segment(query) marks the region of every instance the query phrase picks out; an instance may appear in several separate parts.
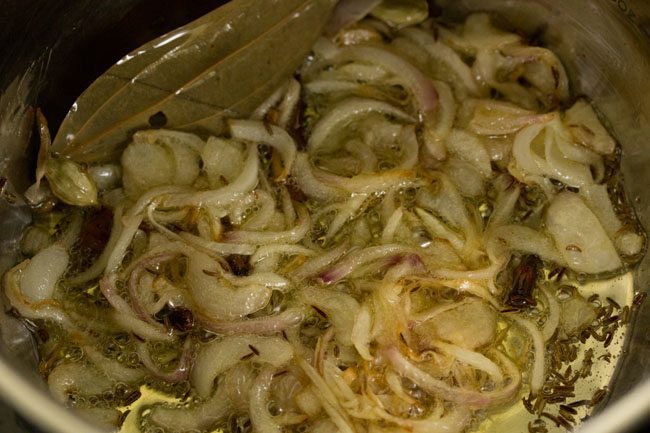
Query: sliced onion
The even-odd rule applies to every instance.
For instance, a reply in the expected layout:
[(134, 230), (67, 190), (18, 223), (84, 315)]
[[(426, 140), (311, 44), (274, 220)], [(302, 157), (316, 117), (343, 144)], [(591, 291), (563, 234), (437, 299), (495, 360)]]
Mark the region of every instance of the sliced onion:
[(300, 292), (300, 299), (305, 306), (315, 306), (326, 314), (334, 329), (336, 341), (345, 346), (352, 346), (352, 333), (354, 322), (360, 308), (359, 304), (351, 295), (333, 290), (323, 288), (307, 287)]
[(343, 226), (357, 214), (359, 210), (369, 197), (369, 194), (352, 194), (350, 198), (337, 207), (335, 216), (328, 226), (327, 232), (325, 236), (325, 241), (331, 240), (343, 227)]
[(443, 166), (442, 171), (452, 179), (462, 196), (473, 199), (479, 199), (485, 195), (485, 191), (484, 178), (478, 170), (472, 164), (454, 157), (450, 157)]
[(143, 215), (141, 214), (131, 216), (124, 216), (121, 221), (122, 226), (119, 232), (119, 237), (116, 241), (114, 246), (107, 260), (106, 267), (104, 271), (107, 274), (115, 273), (120, 266), (137, 231), (143, 219)]
[(556, 117), (557, 113), (537, 114), (532, 111), (524, 109), (514, 104), (508, 102), (483, 99), (469, 102), (473, 108), (473, 115), (469, 125), (469, 129), (476, 134), (488, 136), (510, 134), (515, 133), (529, 125), (539, 123), (545, 123)]
[(547, 228), (554, 240), (558, 250), (569, 267), (579, 272), (598, 273), (616, 270), (623, 265), (612, 242), (607, 235), (602, 226), (594, 214), (586, 205), (579, 195), (571, 192), (564, 192), (557, 195), (551, 203), (547, 211), (545, 220)]
[(328, 138), (336, 132), (359, 120), (361, 117), (374, 112), (393, 117), (403, 122), (414, 122), (415, 120), (406, 113), (396, 108), (391, 104), (373, 99), (369, 99), (353, 97), (340, 102), (331, 108), (319, 121), (314, 128), (309, 138), (307, 146), (308, 152), (313, 155), (313, 154), (325, 151), (331, 151), (336, 149)]
[(373, 317), (370, 308), (365, 304), (363, 304), (355, 318), (351, 334), (351, 340), (359, 354), (362, 358), (368, 361), (372, 361), (373, 357), (370, 353), (369, 348), (371, 331), (373, 327)]
[(312, 93), (321, 94), (325, 94), (337, 92), (352, 92), (359, 88), (360, 84), (353, 82), (343, 80), (325, 79), (321, 79), (317, 80), (311, 81), (305, 85), (306, 90)]
[(544, 342), (549, 341), (555, 333), (560, 321), (560, 307), (555, 297), (550, 288), (545, 285), (541, 285), (540, 288), (546, 300), (548, 310), (547, 312), (547, 316), (542, 329), (542, 334)]
[(316, 252), (311, 249), (299, 245), (291, 244), (271, 244), (259, 247), (251, 257), (250, 260), (251, 264), (256, 268), (267, 261), (273, 261), (278, 257), (283, 255), (288, 256), (295, 256), (297, 255), (307, 257), (311, 257), (317, 254)]
[(329, 266), (330, 266), (346, 254), (349, 248), (348, 243), (342, 243), (342, 244), (328, 251), (308, 260), (300, 266), (291, 272), (290, 276), (294, 281), (299, 282), (304, 280), (310, 277), (315, 276)]
[(255, 191), (257, 196), (257, 204), (258, 210), (244, 221), (240, 228), (247, 230), (263, 230), (270, 224), (276, 212), (276, 205), (275, 200), (270, 193), (262, 190)]
[(290, 78), (287, 88), (278, 108), (280, 113), (278, 121), (278, 125), (283, 128), (287, 128), (298, 107), (300, 101), (301, 91), (301, 83), (294, 78)]
[(406, 187), (411, 186), (416, 180), (415, 172), (411, 170), (394, 169), (376, 173), (362, 173), (352, 177), (348, 177), (338, 176), (322, 170), (315, 169), (313, 172), (315, 177), (324, 183), (342, 189), (351, 193), (364, 194), (369, 194), (378, 192), (382, 192), (388, 189)]
[(591, 184), (580, 187), (580, 194), (584, 201), (597, 217), (610, 239), (614, 239), (622, 227), (622, 224), (617, 215), (612, 202), (609, 196), (608, 188), (606, 184), (599, 185), (595, 184)]
[(300, 152), (297, 156), (293, 169), (292, 176), (300, 190), (310, 197), (323, 202), (329, 202), (343, 200), (348, 194), (346, 191), (328, 184), (317, 177), (314, 173), (317, 169), (313, 167), (307, 154)]
[(130, 368), (115, 360), (110, 359), (101, 354), (98, 350), (91, 346), (84, 346), (83, 349), (84, 353), (93, 364), (109, 378), (116, 382), (134, 383), (142, 380), (145, 376), (144, 372), (138, 368)]
[(504, 260), (509, 257), (508, 253), (511, 251), (518, 251), (530, 254), (535, 254), (544, 260), (553, 262), (557, 264), (563, 265), (566, 261), (563, 253), (558, 250), (553, 242), (546, 234), (523, 225), (504, 225), (494, 229), (489, 233), (487, 243), (486, 249), (492, 260), (496, 262)]
[(203, 170), (207, 176), (208, 182), (211, 188), (217, 188), (223, 185), (224, 182), (231, 182), (235, 180), (240, 173), (243, 167), (245, 158), (245, 147), (243, 143), (219, 137), (209, 137), (201, 155), (203, 166)]
[(488, 374), (495, 383), (501, 383), (503, 380), (503, 375), (499, 367), (492, 361), (484, 355), (476, 351), (469, 350), (462, 347), (440, 341), (435, 343), (435, 346), (443, 352), (454, 357), (457, 361), (471, 366)]
[(565, 122), (575, 141), (580, 145), (593, 150), (602, 155), (609, 155), (613, 153), (616, 148), (616, 143), (601, 123), (593, 108), (587, 101), (580, 99), (571, 108), (566, 111)]
[(433, 377), (413, 364), (393, 346), (384, 349), (383, 353), (390, 365), (400, 375), (407, 378), (426, 391), (445, 400), (460, 404), (470, 408), (484, 408), (501, 404), (513, 398), (520, 385), (520, 375), (515, 365), (504, 356), (499, 357), (504, 366), (506, 374), (510, 381), (501, 389), (494, 391), (487, 391), (483, 392), (451, 386), (446, 382)]
[(255, 362), (263, 362), (279, 367), (287, 363), (293, 356), (292, 345), (280, 337), (264, 337), (252, 335), (235, 335), (225, 337), (221, 340), (213, 342), (203, 347), (197, 355), (191, 371), (190, 379), (198, 394), (203, 397), (209, 396), (212, 390), (214, 379), (232, 367), (241, 362), (241, 358), (251, 355), (250, 359)]
[(454, 129), (447, 141), (447, 148), (451, 154), (475, 166), (484, 177), (489, 177), (492, 173), (490, 156), (485, 148), (478, 138), (462, 130)]
[(325, 29), (325, 34), (329, 36), (334, 36), (341, 30), (350, 25), (355, 23), (363, 18), (375, 8), (382, 0), (340, 0), (331, 15)]
[(557, 179), (570, 186), (577, 187), (594, 182), (589, 166), (574, 161), (566, 157), (561, 151), (558, 146), (557, 131), (548, 129), (545, 138), (545, 156), (549, 171), (547, 174), (551, 177)]
[(227, 389), (223, 386), (219, 386), (216, 392), (211, 397), (195, 406), (189, 408), (182, 404), (174, 406), (168, 405), (157, 405), (152, 407), (149, 417), (154, 424), (162, 426), (173, 431), (190, 431), (194, 429), (207, 430), (213, 428), (218, 424), (226, 419), (232, 413), (234, 404), (229, 397)]
[(21, 274), (20, 281), (20, 290), (22, 294), (27, 301), (32, 303), (44, 301), (53, 297), (58, 282), (68, 268), (69, 261), (69, 257), (65, 248), (59, 244), (55, 244), (42, 250), (26, 263), (28, 263)]
[(485, 231), (487, 232), (496, 227), (507, 224), (513, 215), (516, 205), (521, 193), (521, 186), (514, 181), (514, 179), (509, 176), (505, 175), (502, 179), (506, 186), (503, 188), (499, 188), (495, 204), (488, 223), (488, 227)]
[(208, 254), (231, 255), (229, 254), (247, 255), (251, 255), (255, 253), (256, 249), (254, 245), (243, 243), (236, 244), (210, 241), (187, 232), (179, 232), (179, 237), (190, 245)]
[(228, 122), (231, 134), (234, 138), (251, 142), (255, 144), (261, 143), (269, 146), (278, 151), (283, 160), (283, 171), (277, 178), (278, 180), (286, 178), (295, 160), (297, 150), (293, 139), (283, 128), (273, 125), (266, 125), (260, 121), (236, 119), (232, 119)]
[(99, 283), (100, 290), (104, 296), (115, 310), (112, 314), (116, 323), (126, 330), (132, 332), (141, 338), (166, 341), (172, 341), (176, 338), (161, 325), (157, 323), (150, 323), (139, 318), (128, 303), (117, 293), (117, 289), (115, 285), (115, 275), (109, 275), (102, 278)]
[(28, 266), (29, 261), (23, 261), (5, 273), (3, 280), (4, 292), (8, 299), (11, 306), (17, 310), (22, 317), (33, 319), (38, 319), (51, 320), (52, 322), (62, 324), (65, 329), (72, 330), (76, 328), (70, 321), (67, 314), (57, 302), (49, 298), (43, 302), (33, 303), (29, 302), (23, 297), (20, 286), (20, 280), (25, 268)]
[(232, 283), (223, 280), (221, 276), (220, 265), (214, 260), (205, 254), (197, 252), (188, 257), (188, 264), (187, 277), (190, 287), (191, 294), (198, 311), (217, 320), (233, 320), (242, 318), (259, 310), (268, 304), (271, 296), (272, 290), (262, 285), (253, 284), (239, 287), (232, 287)]
[(381, 240), (381, 244), (388, 244), (392, 242), (396, 232), (399, 226), (403, 216), (404, 212), (402, 208), (398, 207), (393, 213), (388, 220), (386, 224), (382, 233)]
[(191, 206), (224, 206), (237, 200), (244, 194), (252, 190), (258, 182), (259, 159), (256, 146), (249, 146), (243, 168), (239, 176), (226, 186), (215, 190), (187, 193), (182, 193), (174, 194), (162, 200), (162, 205), (167, 208)]
[(176, 256), (172, 254), (159, 255), (161, 256), (148, 257), (140, 262), (131, 273), (128, 283), (128, 288), (129, 298), (133, 309), (140, 319), (144, 320), (150, 323), (156, 323), (149, 314), (142, 299), (140, 284), (141, 280), (147, 269), (173, 259)]
[(456, 52), (448, 46), (442, 42), (433, 38), (433, 36), (418, 28), (412, 28), (403, 29), (399, 34), (412, 42), (425, 52), (427, 57), (433, 61), (442, 64), (448, 70), (454, 74), (467, 92), (473, 95), (479, 95), (481, 91), (473, 76), (472, 71)]
[(476, 218), (473, 218), (465, 203), (465, 201), (453, 182), (448, 176), (441, 172), (435, 172), (433, 175), (433, 185), (428, 188), (421, 188), (416, 197), (416, 201), (419, 206), (427, 210), (430, 210), (441, 217), (454, 228), (462, 232), (467, 242), (478, 237), (476, 223)]
[(463, 238), (458, 234), (449, 228), (438, 218), (420, 208), (416, 208), (415, 211), (422, 221), (426, 229), (429, 231), (430, 235), (444, 239), (448, 241), (456, 251), (461, 251), (463, 248), (465, 243)]
[(163, 371), (153, 360), (147, 347), (146, 343), (140, 342), (136, 342), (136, 349), (139, 357), (142, 363), (149, 372), (156, 378), (172, 383), (179, 383), (185, 381), (188, 377), (192, 359), (192, 346), (191, 339), (187, 338), (182, 349), (182, 353), (178, 363), (175, 369), (169, 372)]
[(340, 433), (355, 433), (356, 431), (344, 408), (342, 408), (336, 397), (326, 382), (311, 365), (302, 358), (297, 358), (297, 362), (299, 366), (305, 373), (313, 384), (317, 391), (316, 394), (320, 401), (325, 411), (329, 416), (332, 421), (338, 428)]
[(438, 102), (438, 94), (432, 82), (420, 71), (410, 63), (399, 56), (385, 49), (377, 47), (363, 46), (364, 47), (347, 47), (340, 50), (337, 54), (335, 60), (340, 62), (351, 61), (361, 61), (366, 63), (375, 64), (381, 67), (392, 74), (405, 88), (409, 89), (411, 93), (417, 102), (419, 110), (424, 114), (431, 112), (436, 109)]
[(548, 164), (544, 158), (532, 150), (534, 140), (544, 131), (546, 124), (533, 124), (522, 129), (516, 136), (513, 145), (513, 156), (519, 166), (525, 173), (535, 175), (542, 175), (549, 172)]
[(532, 395), (536, 395), (541, 389), (545, 379), (545, 349), (544, 338), (541, 332), (534, 323), (529, 320), (511, 314), (511, 317), (517, 324), (528, 332), (532, 340), (534, 351), (534, 357), (532, 369), (530, 376), (530, 386)]
[(378, 264), (378, 267), (385, 266), (396, 258), (400, 258), (404, 255), (413, 254), (417, 255), (417, 251), (409, 247), (398, 244), (388, 244), (379, 246), (372, 246), (348, 255), (345, 259), (340, 262), (330, 269), (323, 272), (319, 275), (320, 281), (324, 284), (332, 284), (346, 277), (363, 265), (383, 259), (388, 261)]
[(414, 168), (418, 161), (419, 157), (419, 146), (414, 125), (407, 125), (402, 128), (399, 139), (402, 150), (402, 156), (401, 161), (396, 168), (404, 170), (410, 170)]
[(261, 245), (283, 243), (297, 243), (306, 235), (310, 227), (310, 217), (309, 213), (304, 206), (297, 207), (298, 220), (295, 226), (288, 230), (282, 232), (260, 231), (248, 231), (240, 230), (227, 232), (223, 236), (223, 240), (228, 243)]
[(55, 399), (64, 404), (69, 403), (70, 393), (74, 392), (85, 396), (92, 395), (98, 395), (113, 387), (114, 382), (104, 375), (94, 367), (81, 365), (78, 363), (62, 363), (55, 367), (48, 376), (48, 385), (51, 392)]
[(250, 398), (249, 413), (251, 422), (253, 429), (256, 433), (282, 433), (282, 427), (273, 418), (268, 409), (270, 402), (270, 390), (276, 367), (272, 366), (264, 366), (253, 383), (250, 393)]
[(198, 315), (197, 319), (203, 328), (217, 334), (226, 335), (246, 334), (267, 335), (271, 335), (276, 334), (297, 325), (302, 322), (305, 316), (303, 309), (295, 308), (290, 308), (283, 312), (273, 316), (266, 316), (238, 321), (217, 321), (207, 316)]

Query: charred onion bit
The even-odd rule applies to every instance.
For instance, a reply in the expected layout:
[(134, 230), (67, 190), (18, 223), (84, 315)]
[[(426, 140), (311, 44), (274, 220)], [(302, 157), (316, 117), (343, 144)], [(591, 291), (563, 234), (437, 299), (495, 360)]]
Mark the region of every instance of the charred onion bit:
[(536, 306), (537, 303), (533, 295), (533, 291), (537, 282), (539, 271), (542, 265), (540, 259), (534, 255), (526, 255), (521, 258), (520, 263), (516, 266), (513, 272), (511, 289), (507, 296), (506, 305), (511, 307), (520, 309), (528, 307)]
[(233, 254), (226, 257), (226, 260), (233, 274), (237, 276), (244, 276), (248, 275), (251, 269), (250, 264), (249, 256), (241, 255), (237, 254)]
[(101, 208), (88, 214), (81, 228), (78, 244), (81, 253), (96, 256), (102, 252), (109, 238), (113, 221), (113, 213), (111, 209), (107, 207), (101, 207)]
[(170, 325), (174, 328), (182, 332), (188, 332), (193, 328), (194, 324), (194, 319), (192, 311), (186, 308), (182, 307), (175, 307), (170, 310), (167, 319)]

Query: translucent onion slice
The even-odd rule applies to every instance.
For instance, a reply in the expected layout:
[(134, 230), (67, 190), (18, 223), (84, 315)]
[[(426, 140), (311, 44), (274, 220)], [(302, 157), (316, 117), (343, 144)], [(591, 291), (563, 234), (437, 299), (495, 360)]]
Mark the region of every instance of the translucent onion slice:
[(285, 231), (280, 232), (266, 231), (254, 231), (236, 230), (224, 233), (223, 240), (227, 243), (261, 245), (284, 243), (298, 243), (308, 233), (310, 226), (310, 214), (304, 206), (297, 206), (298, 221), (295, 226)]
[(251, 244), (243, 243), (236, 244), (211, 241), (187, 232), (179, 232), (179, 237), (190, 245), (208, 254), (231, 255), (229, 254), (250, 255), (254, 254), (256, 250), (256, 246)]
[(329, 416), (332, 422), (337, 426), (340, 433), (355, 433), (356, 431), (345, 409), (340, 404), (337, 398), (328, 384), (309, 363), (299, 356), (296, 361), (301, 369), (302, 369), (313, 384), (317, 392), (315, 394), (319, 399), (325, 411)]
[(251, 191), (258, 183), (259, 158), (256, 146), (249, 146), (244, 164), (241, 172), (237, 178), (227, 185), (219, 189), (206, 191), (174, 194), (161, 200), (163, 207), (169, 208), (191, 206), (225, 206), (239, 199), (242, 195)]
[(578, 272), (583, 272), (594, 274), (617, 270), (623, 265), (612, 242), (607, 235), (600, 222), (577, 193), (564, 192), (557, 195), (550, 204), (545, 217), (546, 226), (553, 238), (558, 250), (569, 267)]
[(403, 122), (416, 122), (413, 118), (403, 111), (388, 103), (372, 99), (352, 97), (340, 102), (332, 107), (319, 121), (314, 128), (309, 138), (307, 145), (307, 149), (310, 154), (333, 151), (337, 148), (337, 144), (328, 139), (332, 134), (358, 121), (361, 117), (374, 112), (393, 117)]
[(431, 236), (438, 237), (447, 240), (456, 251), (462, 251), (465, 243), (464, 239), (458, 234), (445, 225), (440, 219), (420, 208), (415, 208), (416, 213), (420, 218), (425, 227)]
[(560, 307), (555, 297), (550, 288), (545, 285), (541, 285), (540, 288), (544, 296), (548, 311), (547, 312), (547, 316), (542, 329), (542, 335), (545, 342), (549, 341), (555, 333), (560, 321)]
[(259, 247), (251, 257), (250, 261), (253, 266), (257, 266), (261, 263), (267, 260), (271, 260), (277, 256), (283, 255), (288, 256), (293, 256), (298, 255), (307, 257), (311, 257), (317, 254), (314, 250), (299, 245), (291, 244), (272, 244), (270, 245), (266, 245)]
[(488, 374), (495, 383), (501, 383), (503, 380), (503, 375), (501, 369), (491, 360), (479, 352), (471, 350), (458, 346), (440, 341), (434, 343), (436, 347), (442, 351), (442, 352), (452, 356), (458, 361), (471, 366)]
[(283, 429), (269, 412), (271, 388), (274, 374), (277, 370), (275, 366), (264, 366), (253, 383), (250, 392), (250, 396), (249, 413), (251, 422), (253, 429), (256, 433), (281, 433)]
[(116, 382), (136, 383), (145, 377), (145, 374), (143, 370), (139, 368), (128, 368), (118, 361), (110, 359), (105, 356), (97, 349), (91, 346), (83, 346), (83, 351), (87, 358), (101, 371), (109, 378)]
[(156, 378), (172, 383), (179, 383), (184, 381), (188, 378), (190, 368), (192, 361), (192, 342), (190, 338), (188, 338), (183, 345), (181, 355), (177, 365), (172, 371), (164, 371), (154, 362), (145, 342), (136, 342), (136, 350), (142, 363), (149, 372)]
[(55, 367), (50, 373), (48, 377), (48, 386), (54, 398), (62, 403), (67, 404), (71, 394), (79, 394), (83, 396), (98, 395), (113, 387), (114, 382), (98, 370), (92, 366), (84, 366), (77, 363), (62, 363)]
[(343, 200), (350, 194), (340, 188), (335, 187), (320, 179), (314, 173), (319, 170), (313, 167), (306, 153), (300, 152), (297, 156), (296, 161), (293, 168), (292, 177), (298, 187), (303, 193), (309, 197), (325, 203)]
[(377, 47), (363, 46), (364, 47), (349, 47), (341, 49), (336, 56), (336, 60), (341, 61), (359, 61), (377, 65), (389, 72), (409, 90), (417, 102), (419, 110), (424, 114), (431, 112), (435, 109), (438, 103), (438, 95), (436, 90), (431, 81), (420, 71), (410, 63), (401, 57), (385, 49)]
[(439, 40), (435, 40), (432, 35), (418, 28), (410, 28), (401, 30), (400, 35), (414, 43), (425, 52), (427, 57), (432, 61), (442, 64), (448, 70), (454, 74), (459, 82), (469, 94), (474, 95), (480, 94), (481, 90), (474, 78), (471, 70), (456, 52), (446, 44)]
[(469, 103), (472, 108), (473, 114), (468, 126), (471, 131), (477, 134), (486, 136), (512, 134), (517, 132), (528, 125), (539, 123), (546, 123), (558, 115), (555, 113), (541, 114), (537, 114), (533, 111), (524, 109), (514, 104), (508, 102), (483, 99), (478, 100), (471, 100)]
[(116, 277), (113, 273), (102, 278), (99, 283), (100, 290), (109, 303), (115, 309), (112, 313), (113, 318), (117, 324), (126, 330), (132, 332), (141, 338), (162, 341), (173, 341), (176, 337), (157, 322), (151, 323), (141, 319), (127, 302), (119, 295), (116, 285)]
[(372, 246), (348, 255), (345, 259), (341, 261), (333, 267), (320, 273), (319, 277), (323, 284), (332, 284), (348, 276), (358, 268), (366, 264), (378, 261), (377, 268), (380, 268), (389, 265), (403, 256), (411, 254), (418, 254), (415, 249), (399, 244), (389, 244), (378, 246)]
[(282, 158), (283, 162), (283, 170), (275, 180), (280, 180), (286, 178), (295, 160), (297, 151), (295, 143), (292, 137), (283, 128), (273, 125), (264, 124), (260, 121), (236, 119), (230, 119), (228, 123), (233, 138), (258, 144), (265, 144), (278, 151)]
[(27, 265), (22, 272), (20, 279), (20, 290), (25, 299), (29, 302), (41, 302), (52, 298), (59, 281), (68, 267), (69, 261), (69, 257), (65, 248), (59, 244), (55, 244), (42, 250), (28, 261)]
[(550, 170), (544, 157), (533, 151), (532, 147), (534, 140), (545, 130), (546, 124), (533, 124), (522, 129), (516, 136), (513, 145), (513, 156), (517, 164), (525, 173), (535, 175), (543, 175), (549, 172)]
[(265, 337), (253, 335), (237, 335), (226, 337), (208, 344), (202, 348), (197, 355), (189, 379), (199, 395), (205, 398), (209, 396), (213, 388), (214, 379), (232, 367), (241, 362), (244, 357), (254, 362), (266, 363), (279, 367), (287, 363), (293, 356), (293, 349), (290, 343), (280, 337)]
[(530, 382), (531, 393), (535, 396), (541, 390), (545, 377), (545, 353), (546, 347), (544, 343), (544, 338), (541, 332), (534, 323), (529, 320), (513, 315), (510, 316), (516, 323), (527, 331), (531, 337), (533, 343), (534, 353), (534, 357), (532, 369), (529, 380)]
[(484, 408), (501, 404), (513, 398), (520, 386), (521, 376), (516, 366), (506, 357), (497, 352), (495, 353), (503, 365), (506, 375), (509, 380), (502, 388), (494, 391), (479, 391), (451, 386), (446, 382), (435, 378), (413, 364), (395, 347), (391, 346), (383, 350), (383, 354), (390, 365), (397, 373), (413, 382), (428, 393), (448, 401), (460, 404), (466, 407), (475, 409)]
[(259, 284), (253, 284), (236, 287), (233, 283), (223, 279), (219, 263), (203, 253), (197, 252), (188, 256), (188, 264), (187, 277), (190, 287), (191, 294), (196, 306), (197, 310), (217, 320), (231, 320), (240, 319), (261, 309), (268, 304), (272, 293), (271, 289)]
[(371, 332), (373, 325), (373, 318), (372, 313), (367, 304), (363, 304), (354, 320), (351, 336), (351, 340), (360, 356), (367, 361), (372, 361), (373, 357), (370, 353), (369, 348)]
[(534, 254), (544, 260), (552, 262), (561, 265), (567, 263), (563, 254), (556, 246), (557, 244), (545, 234), (526, 226), (525, 225), (504, 225), (496, 228), (491, 231), (488, 236), (486, 250), (494, 262), (508, 260), (510, 251), (517, 251), (529, 254)]
[(23, 296), (20, 287), (20, 280), (23, 272), (29, 261), (23, 261), (5, 273), (3, 281), (4, 292), (11, 306), (16, 309), (21, 316), (26, 318), (35, 319), (51, 320), (52, 322), (61, 324), (66, 329), (71, 330), (75, 329), (64, 310), (56, 301), (49, 299), (43, 302), (32, 303), (27, 301)]
[(375, 8), (382, 0), (340, 0), (332, 13), (332, 14), (325, 28), (325, 34), (329, 36), (334, 36), (341, 30), (357, 22), (363, 18)]
[(149, 418), (153, 423), (174, 431), (190, 431), (194, 429), (204, 430), (208, 430), (214, 427), (221, 421), (225, 420), (233, 411), (234, 405), (225, 386), (218, 386), (216, 391), (211, 397), (200, 403), (189, 408), (184, 405), (157, 405), (151, 408), (151, 412)]
[(351, 295), (333, 290), (322, 288), (310, 287), (306, 287), (299, 294), (301, 300), (304, 305), (309, 306), (316, 307), (327, 315), (328, 320), (331, 322), (335, 332), (335, 339), (344, 346), (352, 346), (352, 332), (354, 325), (354, 321), (358, 314), (360, 308), (359, 304)]
[(208, 178), (208, 182), (211, 188), (216, 188), (223, 185), (224, 178), (226, 182), (231, 182), (235, 180), (241, 171), (244, 164), (245, 156), (245, 146), (241, 143), (234, 140), (230, 140), (219, 137), (214, 137), (209, 137), (201, 155), (201, 159), (203, 164), (203, 170)]
[(319, 273), (324, 271), (329, 266), (330, 266), (346, 254), (350, 248), (348, 244), (345, 242), (327, 251), (308, 260), (300, 266), (291, 272), (290, 276), (294, 281), (299, 282), (311, 277), (315, 276)]
[(304, 310), (299, 308), (290, 308), (285, 311), (276, 315), (270, 316), (265, 316), (256, 318), (237, 321), (217, 321), (207, 316), (199, 315), (196, 318), (203, 328), (220, 335), (252, 334), (261, 335), (273, 335), (288, 329), (301, 323), (306, 316)]
[(602, 155), (609, 155), (613, 153), (616, 147), (616, 143), (614, 140), (603, 126), (593, 108), (586, 100), (580, 99), (569, 109), (565, 112), (565, 123), (572, 135), (575, 142)]

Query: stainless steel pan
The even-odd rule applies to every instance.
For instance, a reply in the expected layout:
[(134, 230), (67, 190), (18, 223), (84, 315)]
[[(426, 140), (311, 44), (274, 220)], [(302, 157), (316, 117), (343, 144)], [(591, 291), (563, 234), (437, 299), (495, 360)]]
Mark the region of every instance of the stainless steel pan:
[[(138, 45), (215, 7), (220, 1), (196, 0), (189, 2), (178, 0), (90, 0), (62, 1), (40, 0), (0, 0), (0, 175), (9, 179), (4, 193), (19, 194), (28, 184), (35, 153), (35, 146), (24, 142), (25, 130), (21, 121), (21, 109), (28, 105), (39, 105), (46, 109), (52, 124), (56, 125), (78, 94), (116, 59)], [(609, 127), (623, 147), (622, 166), (628, 192), (644, 226), (650, 228), (650, 1), (641, 0), (439, 0), (440, 11), (453, 19), (472, 11), (496, 11), (513, 28), (538, 36), (560, 55), (573, 78), (572, 85), (576, 93), (590, 96), (610, 122)], [(35, 432), (34, 424), (48, 432), (96, 432), (94, 428), (54, 402), (36, 372), (30, 337), (18, 322), (3, 314), (0, 323), (0, 396), (7, 404), (0, 406), (0, 432)], [(650, 306), (646, 302), (640, 309), (627, 342), (627, 355), (617, 370), (607, 405), (582, 429), (586, 433), (628, 431), (650, 411)], [(15, 251), (20, 232), (29, 219), (26, 211), (0, 199), (0, 274), (16, 260)], [(636, 290), (645, 290), (650, 280), (650, 256), (646, 256), (636, 272)], [(2, 416), (2, 411), (15, 410), (28, 422), (14, 423), (14, 415)]]

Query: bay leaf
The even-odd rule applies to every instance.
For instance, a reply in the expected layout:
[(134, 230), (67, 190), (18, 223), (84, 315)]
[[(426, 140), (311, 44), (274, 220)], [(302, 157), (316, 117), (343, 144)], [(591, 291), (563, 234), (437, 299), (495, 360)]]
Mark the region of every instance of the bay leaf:
[(297, 69), (322, 31), (337, 0), (233, 0), (214, 11), (140, 47), (120, 60), (81, 94), (62, 123), (52, 146), (53, 153), (84, 163), (104, 162), (117, 157), (134, 132), (162, 122), (168, 128), (191, 131), (201, 134), (219, 134), (225, 130), (224, 121), (226, 117), (245, 117)]

